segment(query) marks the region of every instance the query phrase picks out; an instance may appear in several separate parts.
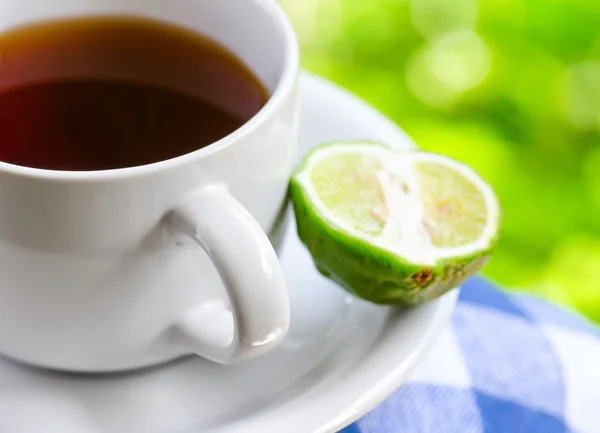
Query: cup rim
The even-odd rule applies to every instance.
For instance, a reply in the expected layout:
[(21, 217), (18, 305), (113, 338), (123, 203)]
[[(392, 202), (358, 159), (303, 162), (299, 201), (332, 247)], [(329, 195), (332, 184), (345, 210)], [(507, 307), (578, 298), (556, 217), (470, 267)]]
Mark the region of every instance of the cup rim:
[(266, 12), (280, 29), (285, 38), (284, 47), (285, 56), (283, 72), (272, 94), (265, 105), (249, 120), (240, 127), (228, 135), (207, 146), (186, 154), (169, 159), (153, 163), (130, 167), (95, 171), (67, 171), (35, 168), (8, 163), (0, 160), (0, 173), (9, 174), (42, 180), (61, 181), (98, 181), (117, 180), (140, 177), (174, 168), (195, 159), (201, 158), (228, 147), (249, 133), (271, 116), (281, 105), (295, 86), (300, 65), (300, 57), (299, 48), (295, 31), (290, 20), (279, 4), (273, 0), (255, 0), (255, 4)]

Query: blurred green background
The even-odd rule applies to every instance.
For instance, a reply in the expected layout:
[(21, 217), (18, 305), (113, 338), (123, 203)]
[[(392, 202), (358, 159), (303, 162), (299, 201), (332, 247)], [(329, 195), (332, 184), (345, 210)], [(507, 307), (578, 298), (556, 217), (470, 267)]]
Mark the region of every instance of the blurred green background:
[(600, 323), (600, 0), (280, 0), (294, 22), (302, 46), (304, 67), (341, 84), (374, 105), (404, 128), (423, 148), (446, 154), (469, 163), (493, 184), (505, 207), (504, 239), (484, 273), (508, 289), (533, 293), (574, 308)]

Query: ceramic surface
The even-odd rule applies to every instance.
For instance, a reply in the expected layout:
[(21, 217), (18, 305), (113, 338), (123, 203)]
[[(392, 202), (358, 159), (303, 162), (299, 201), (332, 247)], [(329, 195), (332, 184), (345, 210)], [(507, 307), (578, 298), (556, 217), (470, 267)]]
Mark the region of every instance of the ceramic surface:
[[(290, 331), (284, 343), (272, 353), (240, 366), (225, 367), (196, 358), (185, 359), (163, 367), (123, 375), (100, 377), (57, 374), (25, 367), (0, 359), (0, 433), (325, 433), (336, 432), (371, 409), (397, 388), (417, 365), (446, 325), (454, 308), (457, 292), (452, 292), (439, 300), (415, 309), (396, 311), (364, 303), (349, 295), (317, 273), (306, 250), (300, 243), (292, 224), (286, 233), (281, 254), (282, 265), (289, 285), (292, 309), (292, 321)], [(341, 89), (313, 76), (303, 75), (301, 82), (301, 144), (303, 153), (319, 142), (337, 139), (370, 139), (381, 140), (400, 147), (413, 146), (406, 136), (385, 118)]]
[[(284, 206), (288, 180), (297, 155), (297, 95), (298, 49), (290, 23), (275, 2), (255, 0), (0, 0), (0, 31), (31, 21), (87, 15), (138, 15), (168, 21), (208, 35), (238, 54), (274, 93), (265, 108), (239, 130), (215, 144), (179, 158), (142, 167), (99, 172), (61, 172), (38, 170), (0, 163), (0, 343), (0, 352), (25, 362), (70, 371), (115, 371), (150, 365), (194, 353), (221, 363), (236, 363), (264, 354), (281, 343), (289, 326), (289, 300), (278, 259), (265, 233), (275, 230)], [(36, 80), (69, 76), (105, 76), (115, 73), (92, 64), (49, 63), (42, 70), (21, 69), (15, 59), (15, 74), (1, 74), (0, 88)], [(194, 82), (172, 82), (193, 91)], [(153, 71), (149, 70), (146, 79), (154, 80)]]

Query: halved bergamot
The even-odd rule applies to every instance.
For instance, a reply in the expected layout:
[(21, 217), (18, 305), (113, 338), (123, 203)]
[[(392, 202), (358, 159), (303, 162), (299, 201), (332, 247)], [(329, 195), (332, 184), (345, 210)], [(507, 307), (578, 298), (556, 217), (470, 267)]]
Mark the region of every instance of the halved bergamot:
[(360, 142), (340, 142), (319, 146), (305, 157), (303, 164), (290, 181), (290, 190), (295, 211), (299, 236), (310, 252), (319, 271), (359, 297), (378, 304), (415, 305), (437, 298), (478, 272), (485, 264), (498, 241), (501, 215), (499, 203), (492, 189), (470, 167), (444, 156), (420, 151), (399, 151), (378, 143)]

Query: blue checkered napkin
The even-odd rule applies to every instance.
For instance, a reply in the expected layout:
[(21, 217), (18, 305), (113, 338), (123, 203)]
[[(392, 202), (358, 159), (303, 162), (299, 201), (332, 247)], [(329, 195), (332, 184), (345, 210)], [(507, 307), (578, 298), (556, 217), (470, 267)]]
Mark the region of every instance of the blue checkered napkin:
[(534, 298), (519, 296), (512, 297), (499, 291), (486, 282), (475, 279), (465, 285), (452, 322), (428, 357), (404, 386), (373, 412), (342, 432), (349, 433), (600, 433), (600, 331), (582, 319)]

